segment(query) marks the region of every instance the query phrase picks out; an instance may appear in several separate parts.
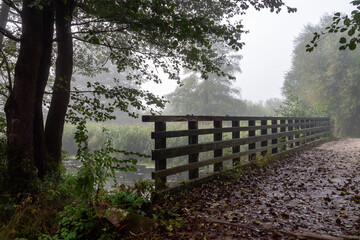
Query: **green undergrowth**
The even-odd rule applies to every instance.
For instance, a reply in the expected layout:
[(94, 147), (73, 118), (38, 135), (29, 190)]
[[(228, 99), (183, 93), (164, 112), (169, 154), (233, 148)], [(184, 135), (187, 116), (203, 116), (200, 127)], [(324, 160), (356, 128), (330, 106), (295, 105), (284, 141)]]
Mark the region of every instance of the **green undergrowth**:
[[(158, 224), (159, 228), (164, 228), (168, 230), (174, 227), (183, 224), (181, 216), (177, 213), (180, 208), (176, 203), (172, 202), (172, 197), (164, 198), (160, 201), (169, 201), (163, 205), (158, 205), (151, 201), (150, 197), (154, 189), (153, 183), (146, 181), (137, 182), (134, 187), (114, 186), (111, 191), (99, 191), (94, 198), (84, 198), (83, 193), (79, 192), (76, 187), (76, 177), (70, 174), (55, 178), (49, 177), (43, 181), (37, 190), (32, 193), (20, 194), (13, 196), (4, 192), (0, 196), (0, 239), (47, 239), (51, 240), (60, 239), (122, 239), (133, 238), (135, 235), (140, 237), (143, 232), (130, 234), (130, 230), (123, 231), (122, 227), (117, 228), (106, 219), (107, 211), (115, 208), (124, 210), (145, 218)], [(138, 226), (131, 226), (137, 229)], [(128, 223), (123, 223), (124, 227)]]
[[(28, 185), (33, 187), (25, 192), (16, 192), (7, 182), (6, 153), (5, 142), (1, 142), (0, 149), (0, 239), (46, 239), (51, 240), (64, 239), (68, 240), (87, 239), (123, 239), (140, 234), (139, 229), (151, 227), (156, 222), (161, 227), (168, 228), (181, 222), (174, 206), (164, 207), (154, 207), (151, 197), (154, 187), (152, 181), (137, 181), (133, 187), (127, 187), (116, 181), (115, 170), (126, 171), (137, 171), (134, 166), (137, 162), (137, 157), (142, 158), (148, 157), (141, 153), (118, 150), (113, 147), (113, 140), (111, 136), (106, 139), (102, 147), (94, 150), (89, 149), (89, 135), (84, 121), (77, 126), (74, 136), (77, 147), (76, 159), (83, 164), (75, 174), (68, 174), (64, 171), (46, 176), (42, 179), (33, 178), (33, 183)], [(112, 222), (111, 215), (121, 210), (129, 213), (124, 221)], [(106, 182), (110, 179), (114, 180), (114, 184), (110, 189), (106, 188)], [(102, 128), (102, 133), (106, 135), (109, 131)]]

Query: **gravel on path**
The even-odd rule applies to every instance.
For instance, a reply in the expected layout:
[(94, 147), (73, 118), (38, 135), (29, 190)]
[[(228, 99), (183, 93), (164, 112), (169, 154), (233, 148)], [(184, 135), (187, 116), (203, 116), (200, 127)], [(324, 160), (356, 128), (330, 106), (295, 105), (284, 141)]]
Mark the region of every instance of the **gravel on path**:
[(316, 147), (302, 151), (289, 157), (280, 159), (264, 167), (251, 169), (248, 173), (236, 179), (226, 180), (218, 180), (205, 184), (193, 190), (178, 202), (185, 224), (184, 226), (156, 233), (152, 237), (163, 239), (312, 239), (360, 239), (360, 139), (347, 138), (322, 144)]

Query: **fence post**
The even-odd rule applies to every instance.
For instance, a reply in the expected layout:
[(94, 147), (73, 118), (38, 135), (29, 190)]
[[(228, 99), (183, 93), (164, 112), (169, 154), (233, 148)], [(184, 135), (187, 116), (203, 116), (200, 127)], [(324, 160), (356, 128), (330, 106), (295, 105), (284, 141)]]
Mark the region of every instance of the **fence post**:
[[(294, 127), (293, 129), (293, 126), (288, 126), (288, 131), (290, 131), (288, 132), (293, 131)], [(295, 136), (291, 135), (289, 137), (288, 135), (288, 140), (290, 141), (294, 139), (294, 137)], [(289, 125), (293, 124), (293, 120), (292, 119), (290, 120), (289, 118), (288, 123)], [(289, 145), (289, 148), (293, 148), (294, 146), (293, 142), (292, 144), (291, 142)]]
[[(190, 154), (188, 157), (188, 162), (190, 163), (194, 163), (199, 161), (199, 153), (194, 153), (196, 154)], [(189, 170), (189, 180), (192, 179), (198, 178), (199, 176), (199, 169), (197, 168), (198, 169)], [(195, 136), (190, 136), (188, 137), (188, 141), (189, 145), (198, 144), (198, 135), (193, 135)], [(194, 129), (198, 129), (198, 122), (196, 121), (189, 121), (188, 124), (188, 128), (189, 130)]]
[[(310, 124), (309, 126), (310, 122), (310, 121), (311, 120), (307, 119), (305, 121), (306, 126), (305, 124), (305, 128), (306, 130), (310, 128)], [(311, 133), (306, 131), (304, 135), (307, 137), (311, 135)], [(305, 144), (311, 142), (311, 140), (309, 137), (306, 141), (305, 139)]]
[[(298, 142), (295, 142), (295, 146), (297, 147), (300, 146), (300, 141), (296, 141)], [(297, 139), (301, 136), (298, 134), (297, 134), (295, 135), (295, 139)], [(299, 120), (297, 118), (295, 121), (295, 124), (299, 124)], [(297, 130), (300, 130), (300, 126), (298, 126), (294, 128)]]
[[(266, 147), (268, 145), (268, 141), (266, 140), (267, 141), (262, 141), (261, 143), (261, 147)], [(261, 135), (267, 135), (267, 128), (265, 129), (261, 129)], [(267, 124), (267, 120), (261, 120), (261, 126), (266, 126)], [(266, 150), (264, 151), (263, 152), (262, 150), (261, 155), (264, 156), (266, 155), (268, 151)]]
[[(320, 120), (316, 119), (314, 121), (314, 127), (317, 128), (319, 127), (319, 121)], [(319, 130), (315, 130), (314, 133), (315, 135), (319, 133)], [(319, 139), (319, 137), (314, 137), (314, 141), (315, 140)]]
[[(223, 163), (221, 162), (219, 163), (214, 164), (214, 172), (217, 172), (222, 170), (223, 168)], [(222, 156), (223, 150), (224, 149), (217, 149), (215, 150), (214, 151), (214, 157), (218, 157)], [(215, 133), (214, 136), (214, 141), (221, 141), (222, 139), (222, 133)], [(222, 128), (222, 121), (214, 121), (214, 128)]]
[[(276, 134), (278, 132), (278, 128), (277, 127), (273, 127), (271, 130), (272, 134)], [(278, 139), (276, 138), (271, 140), (271, 144), (274, 145), (278, 143)], [(272, 154), (274, 154), (278, 153), (278, 148), (272, 148)], [(272, 125), (277, 125), (278, 121), (279, 120), (272, 120)]]
[[(286, 132), (286, 127), (281, 127), (280, 130), (280, 132)], [(284, 145), (282, 146), (281, 147), (282, 151), (286, 150), (288, 148), (286, 147), (288, 146)], [(286, 120), (280, 120), (280, 124), (286, 124)], [(282, 137), (280, 142), (283, 142), (283, 137)]]
[[(256, 131), (254, 130), (249, 130), (248, 135), (250, 137), (254, 137), (256, 135)], [(251, 143), (248, 145), (248, 149), (251, 150), (256, 148), (256, 143)], [(251, 126), (255, 126), (255, 120), (249, 120), (248, 122), (248, 126), (251, 127)], [(253, 160), (256, 156), (256, 155), (254, 152), (253, 154), (249, 154), (249, 161)]]
[[(155, 159), (155, 171), (163, 170), (167, 168), (166, 163), (166, 159)], [(155, 179), (155, 186), (156, 190), (166, 189), (166, 177), (162, 177), (162, 178)], [(155, 141), (155, 149), (159, 149), (166, 148), (166, 138), (156, 138)], [(166, 131), (166, 122), (155, 122), (155, 132)]]
[[(236, 139), (240, 138), (240, 131), (235, 131), (237, 132), (232, 132), (232, 139)], [(235, 153), (239, 153), (240, 151), (240, 146), (235, 146), (232, 148), (232, 152)], [(241, 164), (240, 163), (240, 157), (238, 158), (234, 158), (233, 161), (233, 166)], [(238, 120), (236, 121), (232, 121), (232, 127), (239, 127), (240, 125)]]
[[(314, 132), (313, 130), (310, 131), (311, 139), (310, 137), (310, 142), (313, 142), (314, 140), (314, 136), (313, 138)], [(310, 124), (310, 128), (313, 128), (314, 126), (314, 121), (313, 120), (309, 120)]]
[[(301, 126), (300, 124), (301, 130), (306, 130), (306, 121), (307, 120), (303, 119), (299, 122), (301, 122)], [(306, 144), (306, 140), (302, 140), (304, 141), (301, 141), (301, 145)], [(305, 132), (303, 133), (302, 134), (302, 138), (306, 137), (306, 132)]]

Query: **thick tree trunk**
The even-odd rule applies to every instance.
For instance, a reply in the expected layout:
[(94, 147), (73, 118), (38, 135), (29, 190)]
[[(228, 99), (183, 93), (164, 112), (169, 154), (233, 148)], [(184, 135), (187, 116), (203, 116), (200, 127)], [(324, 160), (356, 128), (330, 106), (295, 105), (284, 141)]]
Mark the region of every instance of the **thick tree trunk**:
[(34, 1), (30, 0), (23, 0), (23, 11), (22, 16), (23, 20), (21, 42), (19, 55), (15, 70), (14, 86), (6, 103), (5, 109), (7, 124), (7, 139), (9, 150), (8, 168), (11, 180), (15, 181), (22, 178), (23, 182), (18, 182), (18, 188), (26, 188), (30, 182), (33, 175), (34, 157), (34, 121), (37, 83), (38, 77), (38, 71), (42, 55), (42, 12), (35, 8), (27, 7)]
[(54, 14), (53, 5), (51, 4), (44, 7), (42, 11), (43, 13), (43, 36), (42, 34), (43, 49), (42, 56), (38, 73), (36, 100), (35, 106), (34, 127), (34, 153), (35, 165), (38, 170), (38, 176), (43, 177), (47, 170), (47, 158), (48, 158), (46, 145), (45, 141), (45, 137), (43, 115), (43, 98), (46, 85), (48, 80), (51, 63), (52, 46), (53, 42), (54, 24)]
[(71, 20), (73, 8), (72, 9), (73, 1), (68, 0), (66, 2), (62, 0), (55, 0), (56, 18), (56, 37), (58, 45), (58, 54), (56, 62), (56, 76), (53, 90), (53, 94), (45, 128), (45, 133), (47, 148), (51, 158), (54, 160), (55, 166), (59, 166), (61, 162), (62, 139), (64, 123), (65, 123), (65, 116), (70, 98), (70, 83), (72, 75), (73, 61), (73, 48), (71, 30)]

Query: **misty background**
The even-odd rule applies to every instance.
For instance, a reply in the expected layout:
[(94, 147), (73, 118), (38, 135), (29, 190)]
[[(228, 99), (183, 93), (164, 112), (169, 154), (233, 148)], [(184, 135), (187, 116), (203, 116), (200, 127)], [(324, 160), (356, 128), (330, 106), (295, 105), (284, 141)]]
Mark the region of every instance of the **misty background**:
[[(320, 31), (331, 24), (332, 16), (336, 11), (349, 15), (353, 7), (347, 2), (336, 0), (302, 0), (285, 2), (290, 6), (297, 8), (297, 13), (290, 13), (283, 11), (278, 14), (272, 13), (267, 10), (257, 11), (251, 8), (243, 17), (243, 24), (250, 33), (242, 35), (245, 46), (238, 52), (234, 52), (219, 46), (217, 50), (227, 55), (230, 61), (222, 70), (235, 76), (233, 80), (212, 74), (205, 80), (197, 73), (184, 69), (178, 82), (166, 79), (166, 75), (159, 72), (162, 83), (147, 82), (137, 85), (130, 81), (123, 80), (119, 82), (122, 86), (146, 90), (169, 100), (162, 114), (173, 114), (257, 116), (329, 116), (335, 121), (335, 134), (347, 136), (360, 136), (360, 130), (356, 130), (352, 127), (360, 117), (360, 107), (357, 103), (360, 89), (353, 90), (360, 75), (349, 69), (359, 68), (350, 64), (355, 59), (360, 59), (356, 51), (338, 51), (338, 44), (339, 34), (329, 37), (322, 41), (314, 52), (308, 54), (305, 50), (305, 45), (311, 41), (314, 31)], [(89, 149), (96, 149), (102, 146), (106, 139), (110, 137), (114, 148), (146, 154), (150, 154), (153, 146), (153, 142), (150, 135), (153, 128), (152, 124), (142, 123), (140, 118), (130, 118), (127, 113), (117, 111), (117, 119), (104, 125), (110, 130), (107, 135), (102, 132), (101, 127), (105, 124), (95, 123), (88, 124), (89, 138)], [(119, 74), (116, 67), (108, 63), (102, 67), (107, 70), (95, 76), (88, 76), (82, 73), (75, 74), (73, 86), (80, 88), (95, 78), (111, 86), (113, 79), (126, 79), (126, 71)], [(76, 145), (73, 138), (75, 130), (74, 126), (66, 125), (63, 138), (63, 149), (68, 153), (70, 160), (76, 153)], [(343, 78), (354, 82), (337, 95), (337, 88), (333, 86), (340, 82), (339, 75)], [(153, 167), (151, 159), (139, 159), (139, 164), (149, 167)], [(177, 124), (169, 126), (168, 130), (174, 129), (178, 130), (185, 129), (186, 125)], [(134, 113), (140, 115), (151, 113), (147, 110), (141, 110), (133, 109)], [(178, 165), (185, 159), (175, 159), (170, 165)], [(348, 69), (338, 64), (342, 62), (349, 62)], [(168, 147), (183, 144), (169, 141)], [(341, 74), (333, 71), (334, 67), (340, 69)], [(354, 103), (349, 106), (349, 98), (354, 99)], [(347, 86), (348, 82), (344, 81), (342, 86)], [(320, 58), (328, 60), (318, 62)], [(349, 78), (349, 71), (354, 76)], [(161, 71), (155, 67), (153, 71)], [(328, 97), (337, 96), (332, 99)]]
[[(331, 14), (335, 12), (340, 12), (348, 14), (352, 11), (353, 7), (348, 1), (336, 0), (290, 0), (285, 2), (290, 6), (297, 8), (297, 12), (290, 14), (283, 10), (278, 14), (272, 13), (268, 10), (257, 11), (253, 9), (249, 9), (243, 17), (243, 24), (250, 33), (242, 35), (245, 46), (238, 52), (243, 57), (240, 63), (241, 73), (236, 74), (236, 81), (235, 86), (241, 88), (241, 98), (254, 102), (263, 101), (272, 98), (282, 98), (281, 90), (284, 80), (285, 73), (290, 70), (292, 53), (294, 48), (294, 41), (307, 24), (315, 24), (319, 23), (321, 17), (326, 13)], [(148, 83), (143, 86), (159, 95), (164, 95), (174, 91), (177, 85), (176, 82), (164, 81), (161, 85), (153, 83)]]

